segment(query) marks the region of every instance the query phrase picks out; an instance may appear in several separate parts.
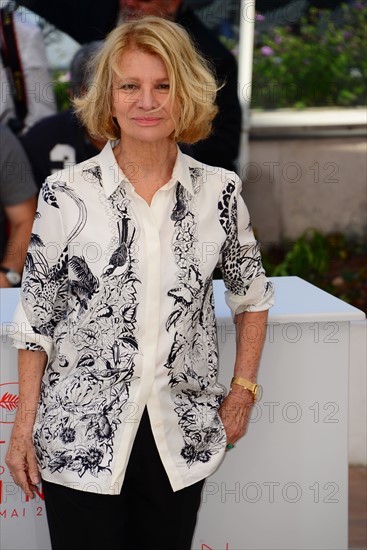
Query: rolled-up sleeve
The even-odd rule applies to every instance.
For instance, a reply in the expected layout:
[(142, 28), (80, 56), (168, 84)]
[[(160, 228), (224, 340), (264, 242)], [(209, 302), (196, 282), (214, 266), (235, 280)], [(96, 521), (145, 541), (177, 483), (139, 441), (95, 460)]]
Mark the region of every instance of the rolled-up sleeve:
[(222, 272), (224, 283), (226, 287), (225, 298), (233, 317), (237, 314), (247, 311), (255, 312), (270, 309), (274, 304), (274, 289), (272, 283), (267, 277), (261, 261), (260, 245), (255, 238), (251, 225), (249, 213), (241, 194), (242, 182), (235, 174), (233, 178), (228, 180), (223, 190), (219, 201), (220, 221), (226, 234), (226, 238), (221, 251), (219, 265)]
[(54, 331), (56, 326), (65, 313), (67, 307), (68, 285), (68, 248), (56, 195), (46, 182), (40, 192), (37, 209), (24, 269), (20, 294), (20, 301), (15, 312), (13, 319), (15, 331), (12, 335), (14, 347), (22, 349), (44, 350), (50, 356), (52, 352)]

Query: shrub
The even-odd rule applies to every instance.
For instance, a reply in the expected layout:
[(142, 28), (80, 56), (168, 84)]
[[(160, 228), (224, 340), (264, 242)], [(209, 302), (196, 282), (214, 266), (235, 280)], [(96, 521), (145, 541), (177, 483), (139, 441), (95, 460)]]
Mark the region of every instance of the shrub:
[(289, 27), (273, 27), (266, 26), (266, 30), (262, 31), (262, 23), (265, 27), (264, 16), (258, 16), (256, 26), (256, 41), (254, 49), (253, 66), (252, 107), (269, 109), (290, 107), (297, 108), (324, 106), (356, 106), (365, 104), (367, 95), (367, 67), (366, 44), (367, 9), (366, 3), (357, 2), (354, 6), (343, 5), (337, 13), (311, 8), (308, 17), (301, 17), (297, 32)]
[(70, 99), (70, 90), (69, 73), (61, 70), (55, 70), (52, 75), (53, 81), (53, 87), (57, 109), (58, 112), (62, 112), (66, 110), (71, 106)]
[(347, 302), (367, 313), (367, 242), (356, 238), (348, 237), (340, 233), (323, 234), (317, 230), (309, 229), (294, 242), (281, 244), (273, 247), (263, 253), (263, 263), (268, 276), (298, 276), (303, 279)]

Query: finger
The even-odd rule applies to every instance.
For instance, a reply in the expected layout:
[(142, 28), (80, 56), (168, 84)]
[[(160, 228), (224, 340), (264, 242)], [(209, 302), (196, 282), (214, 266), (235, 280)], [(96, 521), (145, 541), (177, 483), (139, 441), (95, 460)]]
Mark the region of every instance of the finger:
[(15, 483), (18, 485), (22, 484), (27, 482), (27, 475), (25, 470), (23, 469), (17, 468), (13, 468), (11, 472), (11, 475)]
[(28, 471), (28, 476), (30, 481), (35, 485), (39, 484), (41, 479), (36, 461), (30, 461), (31, 463), (29, 464)]
[(28, 482), (25, 482), (18, 484), (21, 489), (24, 493), (29, 499), (33, 499), (35, 496), (35, 487), (32, 485), (27, 481)]
[(34, 497), (34, 493), (30, 485), (29, 480), (27, 474), (25, 470), (18, 469), (14, 471), (11, 473), (12, 476), (15, 484), (19, 486), (26, 496), (33, 499)]

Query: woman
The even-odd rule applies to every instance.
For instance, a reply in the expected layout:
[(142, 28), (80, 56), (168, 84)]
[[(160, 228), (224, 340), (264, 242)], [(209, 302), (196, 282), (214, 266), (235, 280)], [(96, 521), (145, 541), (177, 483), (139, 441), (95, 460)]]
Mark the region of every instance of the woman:
[[(32, 498), (41, 473), (53, 550), (65, 548), (65, 533), (73, 533), (69, 546), (84, 548), (189, 550), (204, 480), (221, 464), (224, 454), (246, 431), (247, 418), (256, 392), (256, 376), (263, 344), (267, 312), (273, 301), (273, 290), (264, 273), (257, 244), (251, 230), (248, 213), (240, 195), (241, 182), (234, 173), (203, 165), (178, 151), (177, 142), (192, 143), (208, 136), (216, 112), (215, 97), (217, 86), (205, 62), (194, 49), (186, 32), (178, 24), (152, 16), (122, 24), (109, 35), (96, 61), (94, 83), (86, 95), (76, 101), (77, 113), (92, 135), (109, 142), (98, 156), (48, 178), (43, 186), (23, 280), (20, 306), (14, 319), (23, 330), (15, 338), (19, 353), (19, 407), (6, 461), (16, 483)], [(234, 379), (229, 394), (216, 380), (218, 359), (211, 275), (218, 264), (222, 270), (228, 304), (234, 316), (238, 335)]]

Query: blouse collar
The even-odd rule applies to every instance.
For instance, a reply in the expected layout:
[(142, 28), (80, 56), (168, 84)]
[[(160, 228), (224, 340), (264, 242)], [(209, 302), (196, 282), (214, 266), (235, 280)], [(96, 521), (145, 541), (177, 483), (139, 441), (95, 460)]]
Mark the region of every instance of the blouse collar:
[[(94, 158), (100, 164), (102, 179), (102, 185), (105, 191), (107, 197), (111, 196), (120, 184), (125, 185), (130, 183), (128, 179), (119, 166), (113, 152), (113, 148), (116, 142), (112, 141), (108, 141), (100, 153)], [(178, 146), (178, 152), (170, 181), (165, 185), (173, 185), (179, 182), (189, 193), (193, 195), (194, 191), (189, 168), (189, 157), (181, 152)]]

